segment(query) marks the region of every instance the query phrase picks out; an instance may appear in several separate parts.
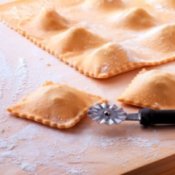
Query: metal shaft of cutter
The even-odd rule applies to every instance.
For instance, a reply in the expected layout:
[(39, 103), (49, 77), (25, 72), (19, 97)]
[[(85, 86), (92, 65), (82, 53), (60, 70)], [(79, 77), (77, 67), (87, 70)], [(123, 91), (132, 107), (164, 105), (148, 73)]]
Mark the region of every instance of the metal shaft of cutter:
[(140, 121), (140, 117), (138, 113), (129, 113), (131, 114), (127, 114), (126, 120), (133, 121)]

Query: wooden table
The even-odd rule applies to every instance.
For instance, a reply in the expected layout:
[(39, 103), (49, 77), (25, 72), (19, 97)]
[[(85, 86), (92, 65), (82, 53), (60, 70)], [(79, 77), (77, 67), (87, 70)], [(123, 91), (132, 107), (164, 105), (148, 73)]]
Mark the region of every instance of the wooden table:
[[(5, 175), (24, 175), (28, 174), (37, 175), (56, 175), (60, 174), (69, 175), (94, 175), (98, 174), (102, 175), (111, 174), (109, 175), (124, 174), (142, 175), (147, 174), (174, 174), (175, 159), (174, 155), (175, 140), (175, 126), (143, 128), (136, 122), (126, 122), (117, 126), (108, 126), (100, 125), (87, 118), (82, 120), (78, 125), (71, 129), (64, 131), (49, 128), (29, 121), (11, 117), (6, 111), (7, 106), (15, 102), (25, 94), (36, 88), (46, 80), (51, 80), (60, 83), (65, 83), (85, 91), (99, 95), (115, 102), (117, 97), (129, 83), (133, 77), (137, 74), (138, 70), (134, 71), (106, 80), (96, 80), (88, 78), (74, 70), (39, 48), (15, 32), (11, 30), (2, 24), (0, 24), (0, 117), (0, 174)], [(163, 66), (169, 69), (174, 69), (175, 64), (171, 63)], [(132, 112), (138, 110), (125, 106), (125, 109)]]

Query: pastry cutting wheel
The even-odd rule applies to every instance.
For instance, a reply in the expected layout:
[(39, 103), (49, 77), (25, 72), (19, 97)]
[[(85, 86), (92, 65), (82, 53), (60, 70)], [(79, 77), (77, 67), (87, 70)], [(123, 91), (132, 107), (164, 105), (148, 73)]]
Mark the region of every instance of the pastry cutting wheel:
[(126, 120), (131, 121), (139, 121), (140, 124), (146, 126), (158, 124), (175, 124), (175, 110), (154, 110), (147, 108), (140, 109), (138, 113), (129, 113), (129, 114), (124, 111), (123, 108), (116, 106), (118, 105), (113, 104), (111, 105), (107, 103), (99, 103), (89, 108), (88, 112), (88, 116), (93, 120), (97, 121), (101, 124), (105, 124), (110, 125), (115, 124), (119, 124), (124, 121)]

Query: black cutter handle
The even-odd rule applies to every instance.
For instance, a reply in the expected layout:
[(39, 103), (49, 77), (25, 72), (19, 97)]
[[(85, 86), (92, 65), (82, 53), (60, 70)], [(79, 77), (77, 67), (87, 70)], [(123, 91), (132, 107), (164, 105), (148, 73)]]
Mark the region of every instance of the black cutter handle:
[(153, 125), (158, 124), (175, 124), (175, 110), (153, 110), (148, 108), (144, 108), (139, 111), (140, 117), (140, 124), (144, 125), (145, 126)]

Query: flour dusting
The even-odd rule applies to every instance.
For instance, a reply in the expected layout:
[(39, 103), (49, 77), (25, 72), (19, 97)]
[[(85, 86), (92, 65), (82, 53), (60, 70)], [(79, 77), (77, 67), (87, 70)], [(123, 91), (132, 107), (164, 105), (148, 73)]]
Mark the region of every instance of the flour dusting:
[(100, 70), (100, 73), (104, 73), (107, 74), (108, 73), (110, 69), (110, 65), (106, 64), (102, 66)]
[(6, 61), (5, 56), (1, 51), (0, 53), (0, 100), (3, 99), (5, 92), (6, 88), (7, 88), (10, 75), (10, 71), (8, 65)]
[[(118, 161), (126, 162), (131, 159), (134, 152), (137, 148), (141, 148), (145, 149), (145, 157), (150, 159), (155, 145), (158, 146), (160, 145), (160, 141), (156, 138), (153, 137), (149, 139), (142, 137), (133, 136), (123, 137), (116, 137), (98, 136), (91, 133), (85, 133), (83, 138), (81, 134), (66, 133), (52, 130), (48, 130), (48, 128), (42, 127), (35, 124), (29, 124), (7, 138), (0, 139), (0, 163), (6, 160), (10, 160), (14, 164), (24, 171), (28, 173), (33, 173), (37, 171), (38, 167), (43, 166), (47, 166), (48, 162), (52, 162), (52, 168), (60, 168), (64, 170), (68, 175), (85, 175), (90, 173), (88, 169), (87, 170), (82, 161), (86, 161), (85, 155), (89, 153), (87, 152), (92, 149), (100, 149), (102, 154), (104, 151), (104, 153), (112, 147), (116, 147), (114, 155), (110, 154), (108, 155), (117, 162)], [(133, 154), (127, 155), (127, 151), (123, 149), (125, 156), (119, 157), (118, 152), (122, 148), (129, 145), (130, 147), (130, 152)], [(45, 138), (42, 137), (43, 132), (45, 132)], [(156, 157), (156, 150), (154, 155)], [(93, 154), (92, 156), (92, 162), (93, 160)]]
[(157, 139), (156, 138), (152, 139), (148, 139), (140, 137), (129, 137), (125, 140), (128, 141), (135, 145), (136, 146), (146, 148), (152, 148), (154, 146), (158, 146), (160, 143), (161, 142)]
[(28, 82), (28, 66), (26, 60), (24, 58), (20, 58), (18, 61), (17, 67), (15, 71), (16, 85), (16, 89), (15, 93), (13, 97), (13, 100), (16, 100), (17, 97), (21, 95), (23, 91), (27, 88)]
[(84, 170), (79, 168), (71, 168), (69, 169), (68, 169), (66, 173), (69, 175), (86, 175), (87, 173), (88, 172)]
[[(86, 139), (82, 141), (81, 137), (77, 137), (77, 142), (82, 146), (77, 148), (77, 145), (72, 144), (74, 140), (74, 135), (69, 135), (65, 137), (64, 133), (55, 132), (51, 133), (50, 137), (46, 138), (48, 139), (44, 141), (40, 141), (40, 137), (46, 128), (39, 127), (38, 125), (33, 124), (29, 124), (8, 138), (4, 139), (0, 139), (0, 162), (4, 161), (9, 158), (13, 163), (19, 166), (23, 171), (30, 172), (35, 172), (37, 168), (41, 165), (47, 166), (48, 162), (50, 161), (54, 162), (51, 164), (56, 167), (61, 167), (67, 171), (72, 175), (73, 174), (78, 175), (77, 172), (82, 172), (86, 172), (82, 167), (80, 171), (80, 168), (76, 169), (67, 169), (67, 165), (66, 160), (77, 159), (75, 160), (80, 161), (82, 157), (81, 156), (85, 153), (88, 148), (91, 136), (86, 138)], [(65, 159), (62, 163), (62, 161), (59, 162), (60, 159)], [(70, 165), (69, 168), (73, 168)], [(63, 143), (65, 147), (62, 146)]]
[(158, 139), (154, 138), (148, 139), (140, 137), (133, 137), (127, 136), (129, 137), (120, 137), (114, 138), (106, 137), (102, 137), (100, 138), (98, 143), (96, 144), (100, 147), (104, 149), (105, 149), (111, 146), (118, 145), (126, 145), (128, 144), (142, 148), (149, 148), (147, 149), (154, 147), (152, 146), (156, 146), (159, 145), (160, 141)]
[(36, 170), (36, 165), (31, 164), (27, 162), (23, 162), (23, 164), (22, 162), (20, 166), (22, 170), (29, 172), (35, 172)]

